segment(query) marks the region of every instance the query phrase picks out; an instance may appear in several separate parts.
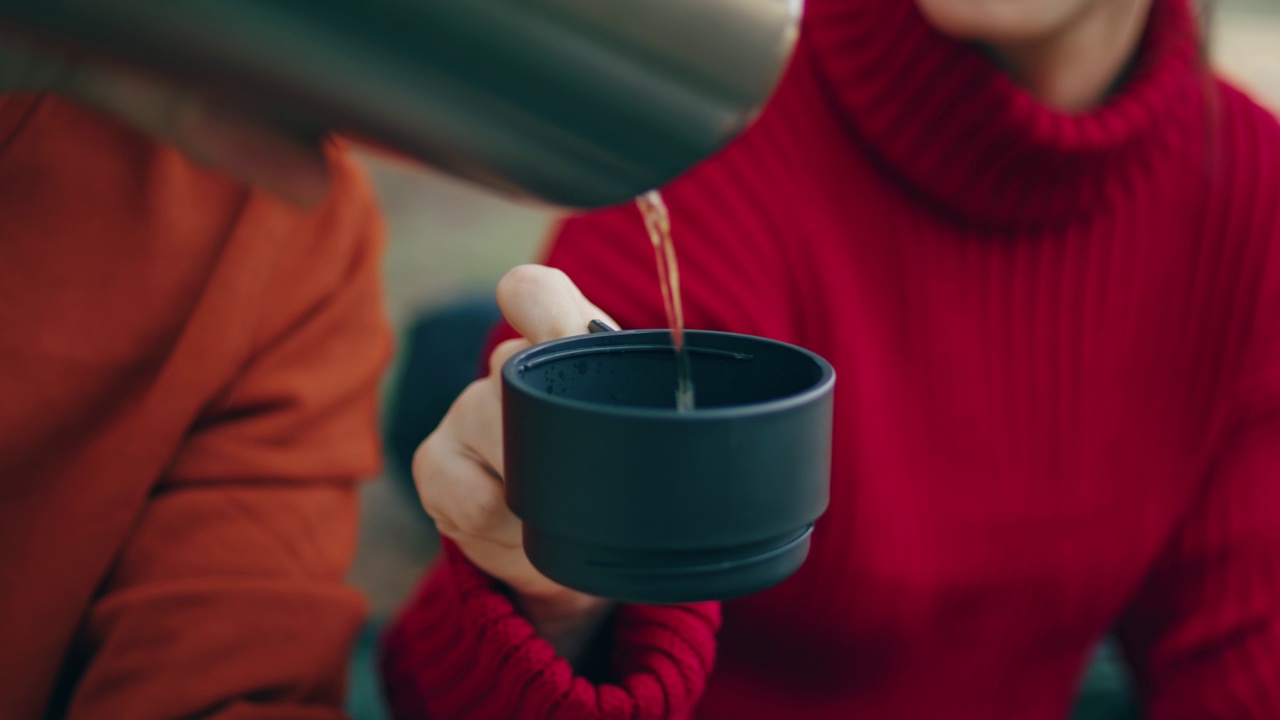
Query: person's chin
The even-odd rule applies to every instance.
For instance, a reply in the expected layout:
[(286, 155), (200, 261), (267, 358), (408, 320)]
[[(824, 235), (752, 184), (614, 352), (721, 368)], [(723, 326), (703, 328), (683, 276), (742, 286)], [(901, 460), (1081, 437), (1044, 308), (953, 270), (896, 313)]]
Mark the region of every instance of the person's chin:
[(1040, 3), (1023, 0), (915, 0), (924, 18), (941, 33), (958, 39), (995, 45), (1032, 43), (1054, 31), (1055, 19), (1047, 17)]

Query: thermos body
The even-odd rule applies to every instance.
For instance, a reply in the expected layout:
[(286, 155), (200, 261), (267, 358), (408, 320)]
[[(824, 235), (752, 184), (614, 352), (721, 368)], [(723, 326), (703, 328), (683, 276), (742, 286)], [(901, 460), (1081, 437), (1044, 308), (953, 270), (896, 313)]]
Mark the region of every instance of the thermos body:
[(718, 149), (746, 127), (762, 107), (782, 73), (798, 33), (802, 0), (181, 0), (7, 0), (0, 4), (0, 26), (197, 84), (213, 94), (310, 129), (332, 130), (362, 138), (502, 193), (571, 208), (591, 208), (620, 202), (663, 184)]

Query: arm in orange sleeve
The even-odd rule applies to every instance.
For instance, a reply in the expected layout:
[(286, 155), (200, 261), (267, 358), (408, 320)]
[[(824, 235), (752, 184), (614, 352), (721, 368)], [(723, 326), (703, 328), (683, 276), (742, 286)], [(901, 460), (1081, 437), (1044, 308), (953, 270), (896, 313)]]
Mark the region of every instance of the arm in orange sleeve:
[(382, 230), (372, 194), (358, 172), (348, 166), (335, 191), (341, 210), (322, 210), (320, 220), (301, 228), (297, 241), (279, 251), (261, 307), (252, 309), (256, 330), (253, 354), (196, 424), (156, 488), (129, 541), (86, 616), (77, 654), (88, 659), (68, 705), (69, 719), (254, 718), (341, 718), (347, 655), (364, 618), (365, 601), (343, 582), (353, 555), (357, 519), (356, 481), (376, 471), (380, 453), (375, 421), (380, 375), (390, 350), (379, 278)]

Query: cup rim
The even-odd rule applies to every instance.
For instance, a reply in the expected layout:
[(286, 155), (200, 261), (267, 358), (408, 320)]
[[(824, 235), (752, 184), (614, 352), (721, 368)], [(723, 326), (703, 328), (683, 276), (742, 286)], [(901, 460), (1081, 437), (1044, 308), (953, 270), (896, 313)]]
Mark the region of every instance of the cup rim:
[[(638, 329), (599, 334), (586, 334), (557, 339), (526, 348), (510, 358), (501, 368), (503, 392), (515, 391), (535, 401), (571, 410), (618, 418), (649, 418), (672, 422), (694, 423), (757, 416), (783, 412), (812, 403), (832, 391), (836, 373), (829, 362), (816, 353), (797, 345), (769, 338), (741, 333), (705, 330), (685, 330), (686, 343), (697, 337), (725, 337), (742, 338), (779, 347), (807, 358), (819, 368), (820, 374), (816, 381), (801, 391), (761, 402), (682, 411), (675, 408), (626, 406), (569, 398), (538, 391), (519, 377), (520, 366), (528, 364), (532, 356), (540, 356), (561, 347), (588, 342), (602, 342), (601, 338), (662, 337), (661, 345), (628, 344), (620, 346), (615, 352), (662, 347), (670, 348), (669, 329)], [(607, 346), (590, 349), (609, 351)]]

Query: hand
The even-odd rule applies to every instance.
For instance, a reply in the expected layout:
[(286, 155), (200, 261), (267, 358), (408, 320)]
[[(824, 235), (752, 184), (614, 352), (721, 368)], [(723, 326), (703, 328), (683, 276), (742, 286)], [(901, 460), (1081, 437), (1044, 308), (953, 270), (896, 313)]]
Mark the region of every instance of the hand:
[(227, 173), (303, 207), (314, 206), (324, 197), (329, 183), (327, 167), (317, 137), (300, 138), (270, 124), (231, 109), (213, 105), (188, 88), (168, 84), (108, 65), (75, 62), (45, 53), (7, 35), (0, 37), (0, 92), (53, 92), (120, 119), (145, 133), (176, 146), (195, 162)]
[(584, 333), (591, 319), (614, 324), (601, 310), (589, 302), (563, 272), (542, 266), (526, 265), (513, 269), (499, 283), (496, 295), (506, 320), (522, 337), (499, 344), (489, 359), (489, 376), (472, 383), (455, 402), (435, 432), (424, 441), (414, 457), (413, 472), (422, 503), (442, 534), (452, 540), (477, 567), (510, 587), (522, 612), (570, 660), (584, 648), (611, 604), (607, 601), (566, 588), (545, 577), (533, 567), (524, 553), (520, 521), (506, 506), (504, 497), (500, 370), (504, 363), (517, 352), (533, 344)]

